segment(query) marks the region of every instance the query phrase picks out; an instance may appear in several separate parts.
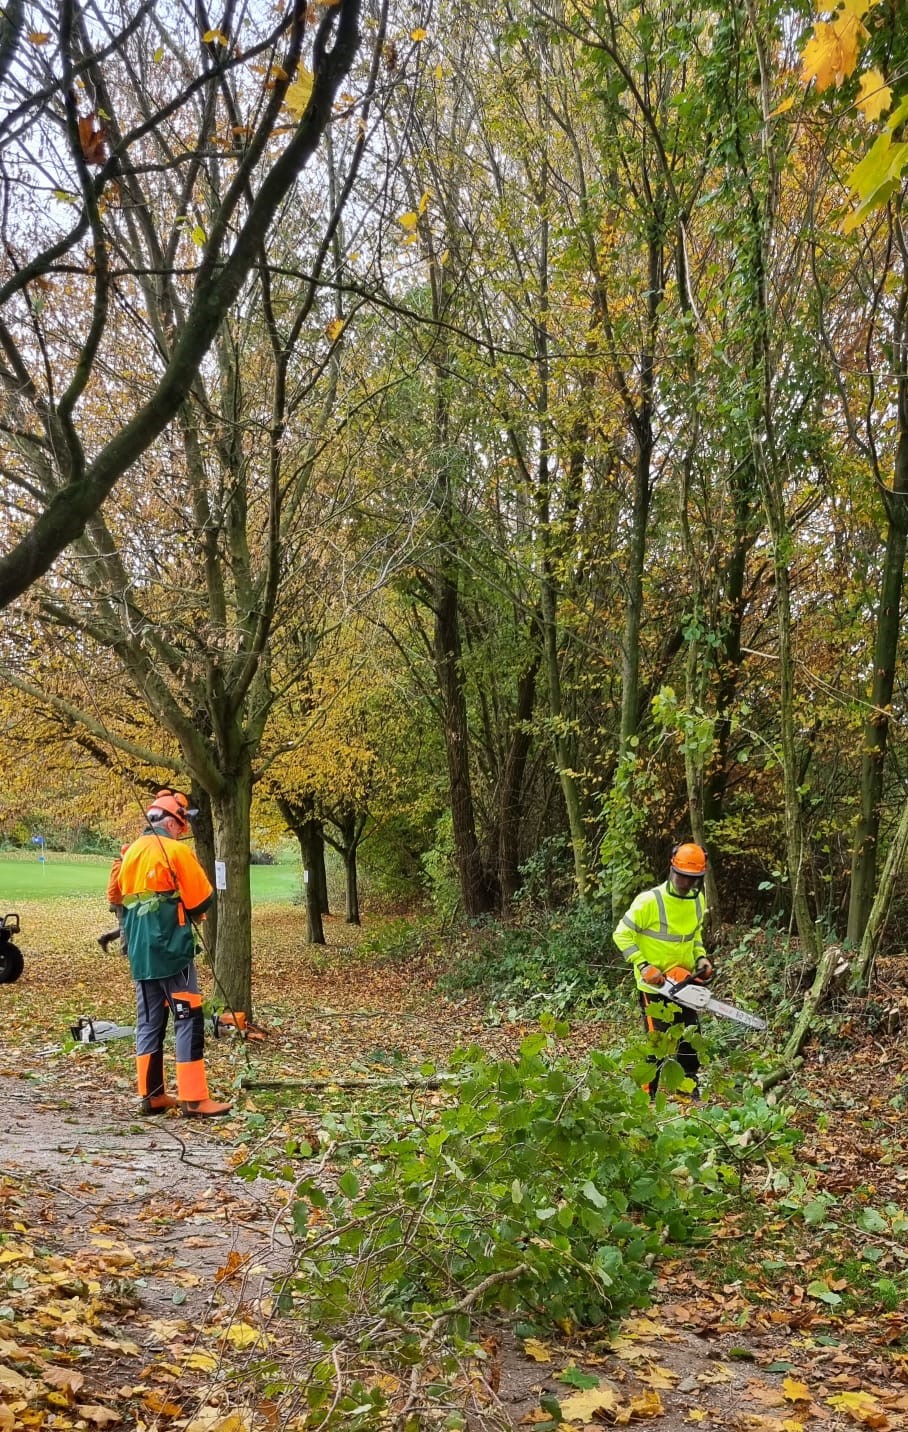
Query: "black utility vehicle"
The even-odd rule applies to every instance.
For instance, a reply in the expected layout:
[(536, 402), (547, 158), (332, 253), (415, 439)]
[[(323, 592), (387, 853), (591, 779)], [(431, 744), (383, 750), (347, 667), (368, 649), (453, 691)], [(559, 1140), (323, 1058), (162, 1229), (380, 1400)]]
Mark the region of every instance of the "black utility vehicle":
[(19, 915), (15, 913), (8, 913), (0, 919), (0, 984), (14, 983), (22, 973), (24, 962), (22, 953), (11, 937), (20, 931)]

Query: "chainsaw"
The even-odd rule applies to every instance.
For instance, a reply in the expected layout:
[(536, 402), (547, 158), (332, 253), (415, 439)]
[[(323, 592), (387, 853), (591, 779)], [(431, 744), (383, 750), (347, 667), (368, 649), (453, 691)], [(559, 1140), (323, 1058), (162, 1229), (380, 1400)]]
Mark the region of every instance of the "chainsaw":
[(73, 1039), (81, 1043), (105, 1042), (110, 1040), (135, 1036), (135, 1028), (131, 1026), (121, 1026), (112, 1021), (86, 1016), (81, 1016), (76, 1024), (69, 1028)]
[(644, 985), (645, 992), (660, 996), (697, 1013), (706, 1012), (757, 1030), (766, 1030), (767, 1022), (759, 1016), (725, 1001), (716, 999), (695, 974), (679, 966), (666, 971), (664, 983), (658, 986)]

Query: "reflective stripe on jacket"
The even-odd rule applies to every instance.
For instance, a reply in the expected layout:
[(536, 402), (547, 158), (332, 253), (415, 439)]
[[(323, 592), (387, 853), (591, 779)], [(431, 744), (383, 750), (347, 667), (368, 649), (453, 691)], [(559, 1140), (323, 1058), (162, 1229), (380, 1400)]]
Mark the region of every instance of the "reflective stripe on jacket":
[(707, 907), (702, 892), (680, 897), (668, 880), (661, 885), (639, 893), (613, 933), (614, 942), (634, 968), (635, 980), (638, 988), (645, 988), (641, 970), (652, 964), (664, 971), (678, 965), (693, 973), (698, 959), (706, 956), (702, 938), (702, 926)]

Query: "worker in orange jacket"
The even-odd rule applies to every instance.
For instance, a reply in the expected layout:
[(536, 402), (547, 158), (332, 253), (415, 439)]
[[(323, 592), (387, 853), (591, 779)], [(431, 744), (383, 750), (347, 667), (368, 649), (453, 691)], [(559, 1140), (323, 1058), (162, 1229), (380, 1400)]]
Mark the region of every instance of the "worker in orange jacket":
[[(696, 842), (678, 843), (672, 851), (668, 880), (637, 895), (612, 935), (615, 943), (633, 967), (646, 1029), (654, 1037), (681, 1024), (692, 1032), (700, 1031), (697, 1013), (657, 994), (669, 970), (681, 969), (703, 984), (712, 978), (713, 968), (703, 944), (702, 931), (706, 908), (702, 889), (707, 867), (707, 851)], [(675, 1055), (686, 1077), (693, 1082), (693, 1099), (698, 1098), (699, 1053), (689, 1038), (680, 1038)], [(651, 1098), (655, 1098), (663, 1059), (652, 1056), (653, 1073), (647, 1086)]]
[[(210, 1099), (204, 1060), (204, 1017), (194, 961), (195, 947), (194, 924), (200, 921), (214, 898), (214, 891), (199, 861), (183, 842), (190, 833), (191, 811), (185, 793), (162, 789), (147, 811), (148, 824), (142, 835), (127, 848), (118, 877), (131, 972), (136, 984), (137, 1006), (136, 1044), (138, 1089), (143, 1114), (160, 1114), (178, 1104), (187, 1117), (210, 1117), (229, 1113), (231, 1105)], [(169, 1013), (174, 1017), (177, 1099), (166, 1093), (164, 1082), (163, 1047)]]

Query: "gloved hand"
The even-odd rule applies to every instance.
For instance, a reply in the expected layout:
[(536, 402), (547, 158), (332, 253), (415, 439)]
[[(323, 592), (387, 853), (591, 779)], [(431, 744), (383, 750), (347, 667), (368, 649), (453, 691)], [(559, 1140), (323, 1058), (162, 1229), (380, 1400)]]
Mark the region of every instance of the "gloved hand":
[(655, 986), (661, 986), (665, 980), (665, 976), (662, 970), (653, 964), (645, 966), (642, 972), (643, 980), (648, 984)]
[(696, 961), (695, 974), (696, 979), (699, 983), (706, 984), (713, 978), (714, 968), (709, 958), (701, 957)]

